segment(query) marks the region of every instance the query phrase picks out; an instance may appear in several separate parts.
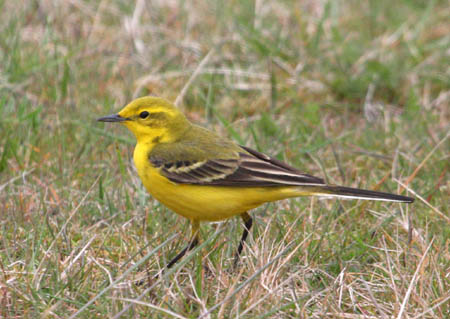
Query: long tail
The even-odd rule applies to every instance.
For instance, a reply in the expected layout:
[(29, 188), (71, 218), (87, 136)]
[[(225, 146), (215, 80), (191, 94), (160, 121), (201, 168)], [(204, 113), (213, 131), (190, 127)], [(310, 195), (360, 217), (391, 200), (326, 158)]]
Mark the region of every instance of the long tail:
[(382, 192), (361, 189), (339, 186), (334, 186), (329, 185), (325, 186), (319, 186), (313, 193), (313, 195), (327, 197), (335, 197), (353, 199), (375, 200), (384, 201), (398, 202), (405, 203), (412, 203), (414, 200), (414, 198)]

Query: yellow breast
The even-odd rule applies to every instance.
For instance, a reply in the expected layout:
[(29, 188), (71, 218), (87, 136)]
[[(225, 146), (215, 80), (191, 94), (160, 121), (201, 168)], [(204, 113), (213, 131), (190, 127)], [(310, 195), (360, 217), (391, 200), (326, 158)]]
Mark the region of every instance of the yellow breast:
[(150, 194), (160, 202), (172, 210), (176, 213), (192, 220), (204, 221), (217, 221), (241, 214), (266, 202), (278, 200), (299, 195), (294, 191), (292, 187), (237, 187), (215, 186), (208, 186), (184, 184), (177, 184), (172, 182), (160, 174), (159, 169), (153, 167), (148, 158), (148, 154), (151, 149), (151, 145), (139, 144), (135, 147), (134, 156), (134, 161), (139, 175), (144, 185)]

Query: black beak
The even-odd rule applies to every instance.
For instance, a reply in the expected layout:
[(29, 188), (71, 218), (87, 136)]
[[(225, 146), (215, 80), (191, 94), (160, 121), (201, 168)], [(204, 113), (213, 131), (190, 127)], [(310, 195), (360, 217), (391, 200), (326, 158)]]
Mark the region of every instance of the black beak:
[(97, 121), (104, 122), (121, 122), (129, 120), (128, 118), (121, 117), (121, 116), (117, 114), (113, 114), (111, 115), (105, 116), (97, 119)]

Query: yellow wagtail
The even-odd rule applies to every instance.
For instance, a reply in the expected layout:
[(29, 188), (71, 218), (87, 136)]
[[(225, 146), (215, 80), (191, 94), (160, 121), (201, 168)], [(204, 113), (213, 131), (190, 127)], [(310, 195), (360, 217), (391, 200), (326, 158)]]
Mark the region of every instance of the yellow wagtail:
[(137, 171), (145, 187), (151, 195), (176, 213), (190, 219), (192, 232), (189, 244), (167, 264), (168, 269), (199, 242), (198, 235), (200, 221), (219, 221), (238, 215), (242, 217), (245, 226), (235, 259), (236, 264), (252, 224), (252, 219), (248, 211), (264, 203), (299, 196), (319, 196), (412, 203), (414, 198), (386, 193), (326, 184), (323, 179), (304, 173), (278, 160), (244, 146), (239, 145), (208, 130), (192, 124), (186, 118), (174, 105), (165, 99), (154, 97), (142, 97), (131, 102), (117, 114), (101, 117), (97, 121), (108, 122), (117, 122), (124, 125), (135, 135), (137, 142), (133, 156)]

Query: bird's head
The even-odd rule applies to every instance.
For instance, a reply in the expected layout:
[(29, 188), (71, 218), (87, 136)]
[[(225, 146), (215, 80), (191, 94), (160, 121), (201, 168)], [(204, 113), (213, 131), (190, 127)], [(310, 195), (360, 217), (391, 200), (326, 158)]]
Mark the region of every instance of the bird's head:
[(172, 142), (178, 139), (190, 126), (190, 124), (183, 114), (170, 102), (162, 98), (148, 96), (136, 99), (127, 105), (119, 112), (115, 114), (99, 118), (98, 121), (107, 122), (117, 122), (124, 125), (135, 135), (138, 142), (151, 143)]

